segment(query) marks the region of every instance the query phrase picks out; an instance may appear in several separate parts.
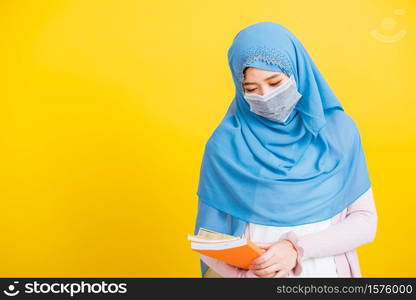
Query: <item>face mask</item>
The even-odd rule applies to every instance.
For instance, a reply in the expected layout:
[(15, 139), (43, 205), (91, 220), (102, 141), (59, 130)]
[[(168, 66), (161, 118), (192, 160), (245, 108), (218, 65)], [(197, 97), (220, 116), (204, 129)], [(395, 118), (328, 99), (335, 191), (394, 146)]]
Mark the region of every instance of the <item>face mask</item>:
[(262, 96), (255, 94), (244, 94), (244, 97), (249, 104), (251, 111), (272, 121), (284, 123), (287, 119), (302, 95), (297, 91), (296, 83), (292, 75), (284, 84), (274, 89), (268, 93)]

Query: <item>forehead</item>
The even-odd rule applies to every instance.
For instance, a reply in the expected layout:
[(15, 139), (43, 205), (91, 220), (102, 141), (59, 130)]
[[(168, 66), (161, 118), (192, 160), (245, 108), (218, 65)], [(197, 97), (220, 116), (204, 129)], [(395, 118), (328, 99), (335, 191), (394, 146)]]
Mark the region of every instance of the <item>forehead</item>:
[(249, 67), (251, 68), (245, 68), (244, 73), (243, 82), (247, 82), (247, 80), (252, 80), (250, 81), (259, 80), (268, 80), (273, 78), (277, 78), (284, 74), (283, 72), (276, 71), (272, 71), (256, 68)]

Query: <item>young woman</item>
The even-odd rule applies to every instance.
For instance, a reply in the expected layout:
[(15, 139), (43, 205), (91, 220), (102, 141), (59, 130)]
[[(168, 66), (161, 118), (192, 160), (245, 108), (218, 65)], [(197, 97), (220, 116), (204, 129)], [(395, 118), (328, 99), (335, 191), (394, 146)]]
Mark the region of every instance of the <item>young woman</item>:
[(361, 277), (356, 247), (373, 241), (376, 233), (377, 217), (370, 180), (358, 128), (353, 120), (345, 111), (300, 41), (287, 28), (273, 22), (260, 22), (247, 27), (236, 35), (228, 52), (228, 61), (236, 88), (235, 95), (223, 119), (206, 143), (198, 187), (198, 212), (195, 229), (196, 235), (200, 227), (250, 239), (267, 251), (253, 262), (249, 270), (240, 269), (200, 254), (202, 277)]

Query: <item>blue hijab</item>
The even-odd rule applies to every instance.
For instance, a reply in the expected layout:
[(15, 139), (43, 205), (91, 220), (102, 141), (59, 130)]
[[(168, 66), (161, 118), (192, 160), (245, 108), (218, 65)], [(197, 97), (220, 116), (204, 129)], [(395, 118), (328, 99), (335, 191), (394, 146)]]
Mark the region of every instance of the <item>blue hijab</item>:
[[(203, 156), (198, 187), (198, 212), (196, 220), (195, 235), (201, 227), (241, 237), (248, 222), (272, 226), (292, 226), (314, 223), (331, 218), (346, 208), (370, 188), (370, 181), (358, 128), (353, 120), (344, 110), (337, 98), (301, 43), (291, 32), (282, 25), (272, 22), (259, 22), (243, 29), (236, 35), (228, 52), (228, 61), (235, 86), (235, 95), (224, 117), (206, 143)], [(302, 96), (287, 120), (283, 123), (271, 121), (250, 111), (249, 105), (243, 97), (244, 91), (242, 85), (245, 67), (254, 67), (266, 70), (284, 73), (295, 78), (298, 91)], [(209, 267), (201, 260), (201, 271), (203, 276)]]

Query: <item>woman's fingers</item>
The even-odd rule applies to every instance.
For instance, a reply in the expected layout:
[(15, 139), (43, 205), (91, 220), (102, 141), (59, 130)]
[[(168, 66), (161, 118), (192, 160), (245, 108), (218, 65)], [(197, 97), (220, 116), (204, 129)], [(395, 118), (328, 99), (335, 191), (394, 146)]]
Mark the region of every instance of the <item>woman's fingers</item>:
[(264, 275), (273, 274), (277, 271), (281, 270), (282, 267), (280, 265), (275, 263), (265, 268), (261, 269), (255, 269), (254, 271), (256, 275)]
[(263, 262), (258, 264), (252, 263), (250, 267), (251, 269), (256, 270), (260, 269), (264, 269), (276, 263), (273, 259), (273, 256)]
[(264, 278), (272, 278), (276, 275), (276, 271), (268, 273), (262, 274), (257, 273), (254, 271), (253, 271), (256, 276)]
[(283, 270), (279, 270), (278, 273), (277, 271), (274, 277), (275, 278), (279, 278), (288, 277), (289, 273), (289, 271), (285, 269), (281, 269)]
[(274, 256), (274, 252), (269, 249), (263, 254), (259, 257), (258, 257), (252, 261), (251, 265), (259, 265), (267, 261)]
[(275, 272), (271, 273), (269, 273), (265, 275), (258, 275), (259, 277), (266, 278), (274, 278), (275, 274), (277, 273)]

